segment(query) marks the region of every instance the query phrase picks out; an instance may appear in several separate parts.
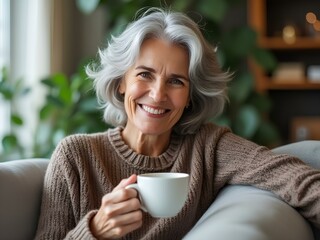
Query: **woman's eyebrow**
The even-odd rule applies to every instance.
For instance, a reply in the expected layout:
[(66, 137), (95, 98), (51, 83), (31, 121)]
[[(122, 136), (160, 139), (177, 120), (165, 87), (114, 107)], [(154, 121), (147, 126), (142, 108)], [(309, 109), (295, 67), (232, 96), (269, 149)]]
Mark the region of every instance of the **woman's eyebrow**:
[(135, 68), (136, 70), (141, 69), (149, 71), (153, 73), (157, 72), (155, 70), (155, 69), (142, 65), (140, 65)]
[[(140, 65), (135, 68), (137, 70), (141, 69), (146, 70), (150, 72), (155, 73), (156, 71), (156, 70), (150, 67), (144, 66), (145, 65)], [(188, 77), (185, 76), (180, 74), (171, 74), (170, 76), (174, 78), (179, 78), (183, 79), (187, 81), (189, 81)]]

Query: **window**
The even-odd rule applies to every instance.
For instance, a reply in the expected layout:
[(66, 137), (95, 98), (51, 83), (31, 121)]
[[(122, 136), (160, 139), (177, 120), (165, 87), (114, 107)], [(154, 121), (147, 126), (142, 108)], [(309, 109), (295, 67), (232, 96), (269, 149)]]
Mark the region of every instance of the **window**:
[[(1, 72), (0, 70), (1, 77), (2, 79), (2, 70), (4, 67), (8, 69), (9, 68), (10, 60), (10, 0), (0, 0), (0, 66)], [(10, 126), (9, 123), (10, 122), (9, 117), (9, 104), (0, 96), (0, 139), (6, 133)], [(1, 143), (0, 145), (0, 151), (1, 149)]]
[(50, 71), (50, 56), (51, 8), (52, 0), (26, 0), (22, 1), (18, 0), (14, 1), (10, 0), (0, 0), (0, 67), (6, 66), (9, 71), (9, 81), (14, 82), (18, 80), (22, 80), (24, 86), (31, 89), (30, 94), (15, 99), (13, 104), (7, 102), (0, 98), (0, 140), (11, 128), (16, 127), (10, 125), (10, 111), (17, 113), (23, 117), (24, 125), (18, 129), (13, 129), (22, 144), (26, 150), (26, 156), (31, 156), (31, 143), (30, 139), (34, 139), (34, 133), (38, 123), (38, 109), (44, 98), (45, 93), (40, 83), (41, 79), (49, 75)]

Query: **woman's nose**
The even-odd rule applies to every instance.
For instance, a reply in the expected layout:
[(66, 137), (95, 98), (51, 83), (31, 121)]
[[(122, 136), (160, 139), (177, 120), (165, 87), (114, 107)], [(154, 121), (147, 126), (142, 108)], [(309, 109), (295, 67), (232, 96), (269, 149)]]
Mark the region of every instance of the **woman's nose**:
[(149, 94), (152, 99), (156, 102), (161, 102), (167, 100), (167, 92), (165, 84), (160, 82), (154, 82), (151, 87), (150, 92)]

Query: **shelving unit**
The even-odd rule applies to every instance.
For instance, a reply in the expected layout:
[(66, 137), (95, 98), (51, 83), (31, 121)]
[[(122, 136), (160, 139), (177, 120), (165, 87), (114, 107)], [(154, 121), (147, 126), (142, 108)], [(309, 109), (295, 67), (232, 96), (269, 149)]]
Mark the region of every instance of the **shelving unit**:
[[(305, 68), (303, 74), (304, 76), (295, 79), (288, 77), (277, 78), (273, 72), (266, 72), (257, 64), (253, 61), (248, 62), (254, 75), (256, 90), (264, 94), (268, 94), (273, 102), (274, 108), (270, 114), (270, 117), (280, 130), (285, 143), (295, 140), (291, 137), (294, 135), (292, 125), (296, 118), (299, 118), (299, 123), (303, 125), (303, 117), (308, 121), (308, 119), (318, 117), (320, 130), (320, 79), (315, 81), (308, 78), (307, 73), (307, 66), (314, 65), (320, 66), (320, 31), (312, 36), (307, 28), (308, 24), (305, 17), (308, 11), (312, 11), (319, 14), (320, 5), (320, 1), (302, 0), (284, 0), (280, 1), (274, 0), (247, 0), (248, 8), (248, 23), (255, 29), (258, 34), (258, 43), (260, 47), (267, 49), (273, 53), (279, 63), (298, 62), (302, 64)], [(292, 25), (297, 27), (295, 38), (292, 42), (285, 41), (282, 30), (288, 25)], [(320, 15), (317, 17), (320, 22)]]
[[(283, 37), (277, 36), (272, 36), (268, 35), (267, 30), (267, 0), (248, 0), (248, 19), (251, 26), (257, 31), (258, 35), (258, 41), (260, 46), (267, 49), (272, 50), (282, 51), (307, 50), (318, 50), (320, 55), (320, 37), (297, 36), (295, 42), (290, 44), (284, 41)], [(257, 64), (251, 63), (252, 68), (255, 76), (257, 90), (261, 92), (265, 92), (271, 89), (273, 90), (280, 89), (284, 90), (285, 89), (289, 90), (292, 89), (297, 90), (320, 89), (320, 80), (319, 83), (312, 82), (306, 77), (302, 79), (298, 83), (294, 80), (291, 84), (290, 81), (282, 81), (286, 83), (280, 83), (271, 77), (266, 74)], [(320, 3), (317, 4), (320, 6)], [(319, 63), (320, 66), (320, 60)]]

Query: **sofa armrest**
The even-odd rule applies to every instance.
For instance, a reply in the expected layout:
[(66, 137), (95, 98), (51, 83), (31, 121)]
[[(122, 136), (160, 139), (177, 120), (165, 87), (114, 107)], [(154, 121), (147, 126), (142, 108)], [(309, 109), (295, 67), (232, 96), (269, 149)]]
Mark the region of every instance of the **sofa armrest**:
[[(320, 141), (318, 140), (304, 140), (306, 141), (302, 141), (296, 142), (278, 147), (272, 150), (274, 153), (281, 154), (289, 154), (295, 156), (299, 158), (309, 165), (317, 169), (320, 169)], [(314, 234), (316, 240), (320, 240), (320, 229), (319, 229), (314, 226), (312, 226), (312, 227)]]
[(255, 188), (251, 186), (245, 186), (233, 185), (223, 188), (214, 202), (190, 232), (184, 238), (184, 240), (203, 239), (214, 239), (233, 240), (281, 240), (285, 239), (296, 240), (314, 240), (313, 233), (309, 224), (298, 212), (284, 202), (277, 198), (273, 193)]
[(45, 172), (49, 161), (46, 159), (26, 159), (24, 160), (17, 160), (0, 163), (0, 191), (1, 195), (0, 200), (0, 239), (33, 239), (37, 226), (43, 183)]
[(314, 140), (304, 140), (306, 141), (302, 141), (289, 144), (278, 147), (272, 150), (275, 153), (279, 154), (283, 154), (283, 153), (292, 155), (297, 157), (301, 159), (306, 163), (311, 166), (315, 168), (320, 169), (320, 141)]

